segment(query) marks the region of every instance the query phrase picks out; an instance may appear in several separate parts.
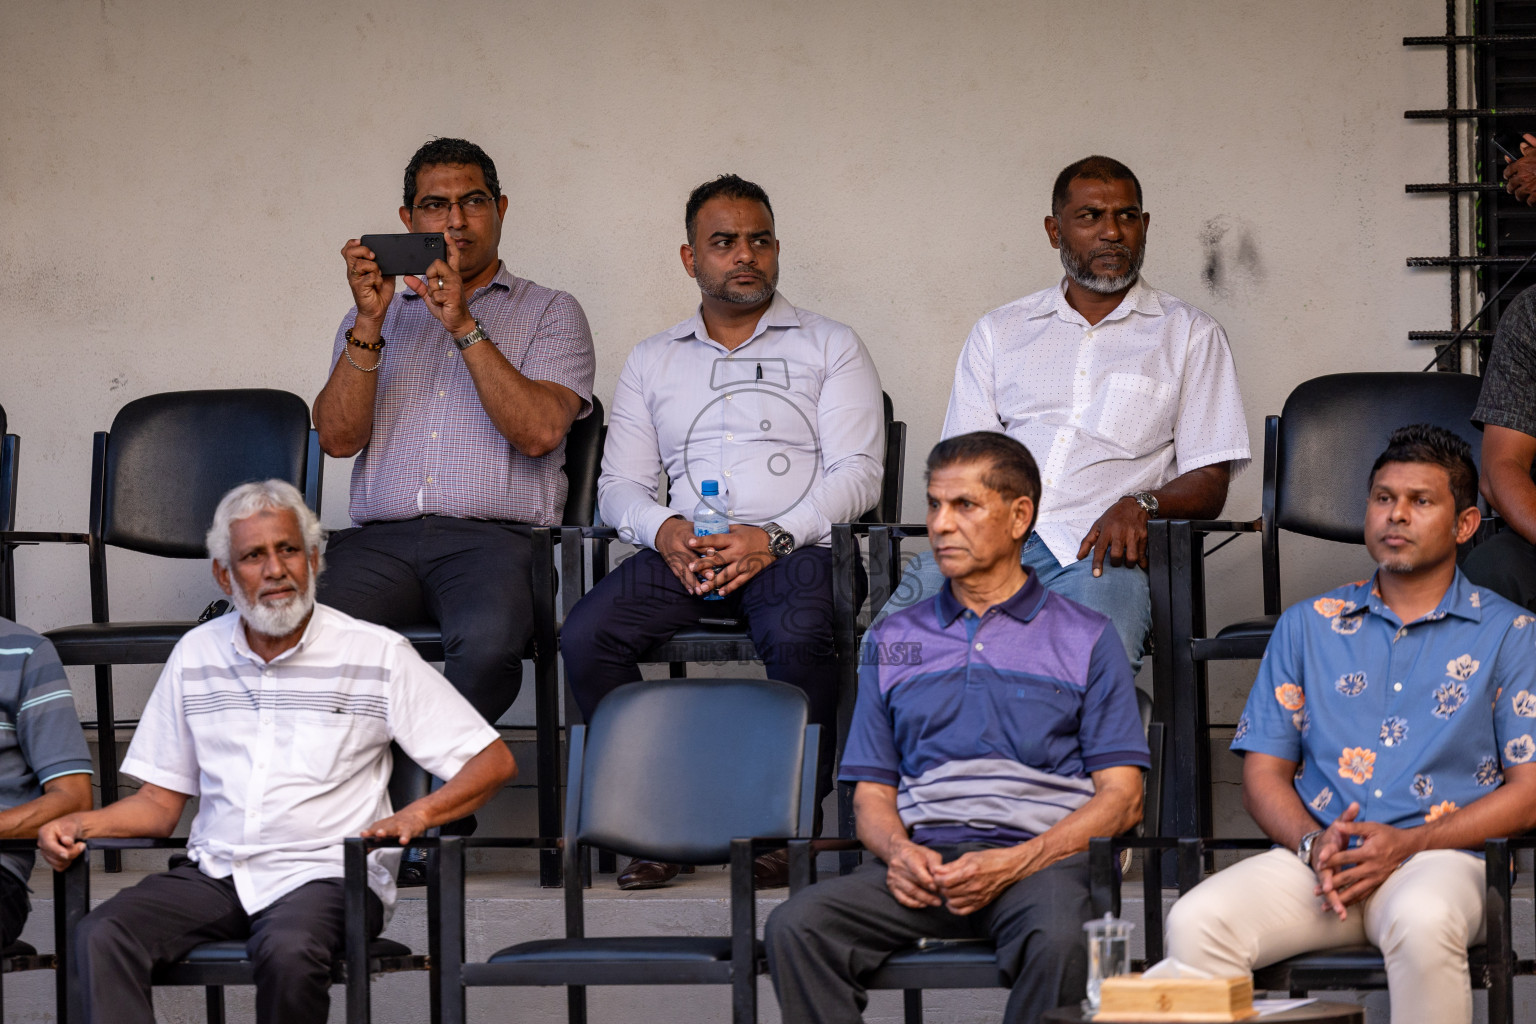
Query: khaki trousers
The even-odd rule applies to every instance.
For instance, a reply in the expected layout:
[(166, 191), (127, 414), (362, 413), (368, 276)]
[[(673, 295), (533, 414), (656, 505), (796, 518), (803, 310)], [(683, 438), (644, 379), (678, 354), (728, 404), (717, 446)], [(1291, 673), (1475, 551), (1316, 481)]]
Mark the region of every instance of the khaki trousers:
[(1351, 905), (1345, 921), (1320, 909), (1314, 873), (1289, 850), (1275, 849), (1239, 862), (1204, 881), (1175, 903), (1167, 923), (1169, 956), (1217, 975), (1242, 974), (1301, 953), (1368, 942), (1383, 951), (1388, 981), (1392, 1024), (1471, 1024), (1473, 1008), (1466, 948), (1483, 941), (1485, 868), (1483, 860), (1463, 851), (1435, 850), (1413, 856), (1360, 904)]

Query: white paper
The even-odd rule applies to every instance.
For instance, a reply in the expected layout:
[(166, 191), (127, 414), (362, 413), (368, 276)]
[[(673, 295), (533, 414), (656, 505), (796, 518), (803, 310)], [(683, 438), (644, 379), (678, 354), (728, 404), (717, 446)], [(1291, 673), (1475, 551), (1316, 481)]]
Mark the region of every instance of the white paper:
[(1253, 999), (1253, 1007), (1258, 1013), (1260, 1017), (1276, 1014), (1300, 1007), (1318, 1001), (1314, 998), (1303, 998), (1299, 999)]
[(1142, 974), (1142, 978), (1159, 979), (1173, 979), (1177, 978), (1194, 979), (1209, 979), (1213, 977), (1210, 973), (1195, 968), (1170, 957), (1163, 960), (1145, 970)]

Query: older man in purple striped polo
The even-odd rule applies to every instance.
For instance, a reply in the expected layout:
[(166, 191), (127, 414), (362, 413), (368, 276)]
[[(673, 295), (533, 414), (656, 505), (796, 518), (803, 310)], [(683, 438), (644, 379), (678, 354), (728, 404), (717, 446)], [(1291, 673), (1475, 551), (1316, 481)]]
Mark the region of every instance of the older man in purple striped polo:
[(1141, 820), (1142, 771), (1150, 760), (1124, 648), (1108, 618), (1045, 589), (1019, 558), (1034, 521), (1041, 479), (1029, 450), (1004, 434), (978, 431), (941, 441), (927, 459), (927, 518), (934, 554), (947, 582), (934, 597), (890, 616), (866, 638), (858, 699), (840, 778), (854, 783), (858, 836), (877, 859), (848, 876), (827, 880), (797, 895), (775, 911), (766, 926), (769, 963), (784, 1019), (805, 1022), (856, 1022), (867, 1000), (861, 981), (891, 953), (922, 937), (988, 937), (995, 941), (1000, 975), (1012, 988), (1004, 1020), (1010, 1024), (1034, 1022), (1045, 1010), (1082, 999), (1087, 968), (1081, 926), (1090, 914), (1086, 849), (1090, 837), (1117, 834)]

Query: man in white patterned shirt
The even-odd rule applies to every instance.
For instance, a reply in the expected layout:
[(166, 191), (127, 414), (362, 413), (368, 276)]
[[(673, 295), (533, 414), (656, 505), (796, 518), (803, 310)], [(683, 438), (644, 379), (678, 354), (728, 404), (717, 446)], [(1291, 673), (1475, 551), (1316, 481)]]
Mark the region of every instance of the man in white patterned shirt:
[[(170, 836), (191, 796), (199, 799), (184, 861), (121, 892), (84, 918), (74, 940), (89, 1022), (152, 1024), (151, 972), (205, 942), (244, 938), (255, 969), (259, 1024), (321, 1024), (328, 1019), (331, 966), (344, 941), (341, 841), (353, 834), (407, 840), (481, 806), (516, 772), (513, 758), (495, 730), (398, 635), (315, 602), (315, 580), (320, 570), (320, 524), (295, 488), (271, 480), (238, 486), (221, 500), (207, 539), (215, 578), (237, 610), (196, 628), (179, 641), (150, 698), (122, 768), (145, 783), (138, 792), (101, 809), (59, 817), (39, 830), (39, 851), (59, 871), (85, 850), (83, 839), (108, 836)], [(395, 810), (389, 804), (390, 742), (446, 782), (438, 791)], [(370, 854), (367, 915), (370, 937), (380, 933), (394, 902), (398, 850)]]
[[(1024, 443), (1040, 462), (1043, 488), (1036, 527), (1021, 557), (1046, 587), (1105, 615), (1115, 624), (1134, 670), (1139, 668), (1152, 613), (1146, 568), (1147, 521), (1152, 518), (1216, 518), (1224, 506), (1230, 478), (1250, 461), (1246, 422), (1232, 358), (1222, 326), (1200, 309), (1149, 286), (1140, 276), (1150, 215), (1143, 210), (1140, 184), (1128, 167), (1108, 157), (1091, 156), (1066, 167), (1057, 177), (1045, 230), (1065, 269), (1063, 282), (991, 311), (975, 325), (960, 356), (942, 437), (980, 430), (1001, 431)], [(881, 616), (932, 596), (944, 580), (926, 553), (911, 567)]]

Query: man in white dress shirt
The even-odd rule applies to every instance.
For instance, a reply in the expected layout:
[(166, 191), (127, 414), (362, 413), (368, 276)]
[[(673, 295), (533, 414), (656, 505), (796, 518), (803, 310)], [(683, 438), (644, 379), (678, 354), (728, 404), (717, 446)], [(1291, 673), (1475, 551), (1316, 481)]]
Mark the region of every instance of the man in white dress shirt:
[[(255, 968), (257, 1020), (263, 1024), (322, 1024), (328, 1017), (332, 961), (344, 944), (341, 840), (352, 835), (409, 838), (475, 810), (516, 773), (513, 758), (495, 730), (397, 634), (315, 603), (315, 580), (320, 570), (321, 525), (292, 485), (273, 480), (238, 486), (221, 500), (208, 536), (214, 576), (237, 610), (190, 631), (175, 648), (147, 704), (122, 769), (145, 783), (137, 793), (99, 810), (68, 815), (42, 826), (38, 846), (49, 863), (60, 871), (84, 851), (87, 837), (171, 835), (189, 798), (199, 798), (183, 862), (118, 894), (83, 919), (74, 943), (90, 1022), (154, 1024), (150, 974), (203, 942), (245, 938)], [(400, 809), (390, 808), (391, 740), (446, 785)], [(370, 938), (380, 933), (394, 901), (398, 850), (370, 854), (368, 916)]]
[[(977, 321), (961, 353), (942, 434), (946, 438), (978, 430), (1001, 431), (1024, 443), (1040, 464), (1043, 488), (1036, 526), (1021, 557), (1045, 586), (1112, 619), (1134, 670), (1139, 669), (1151, 618), (1146, 562), (1147, 521), (1152, 518), (1216, 518), (1225, 504), (1230, 478), (1250, 462), (1246, 420), (1227, 339), (1221, 326), (1205, 312), (1149, 285), (1140, 277), (1150, 216), (1143, 209), (1140, 183), (1125, 164), (1095, 155), (1067, 166), (1057, 177), (1045, 231), (1066, 272), (1062, 282), (994, 310)], [(934, 595), (944, 580), (926, 553), (910, 569), (880, 617)]]
[[(699, 285), (702, 300), (695, 316), (638, 344), (628, 357), (614, 395), (599, 486), (601, 517), (641, 550), (621, 564), (576, 605), (563, 628), (561, 646), (572, 691), (587, 716), (612, 688), (641, 679), (637, 657), (704, 618), (743, 617), (771, 678), (798, 685), (809, 697), (811, 721), (822, 724), (824, 743), (818, 801), (829, 789), (838, 679), (833, 653), (830, 525), (856, 519), (877, 503), (882, 479), (884, 432), (881, 385), (872, 360), (854, 330), (793, 305), (777, 292), (779, 246), (769, 199), (760, 186), (727, 174), (695, 189), (686, 205), (682, 264)], [(692, 518), (706, 480), (717, 480), (730, 533), (695, 538)], [(619, 875), (621, 889), (663, 885), (677, 873), (677, 866), (636, 860)], [(758, 874), (759, 885), (786, 884), (782, 858), (764, 859)], [(670, 483), (667, 503), (658, 500), (658, 478), (664, 470)]]

